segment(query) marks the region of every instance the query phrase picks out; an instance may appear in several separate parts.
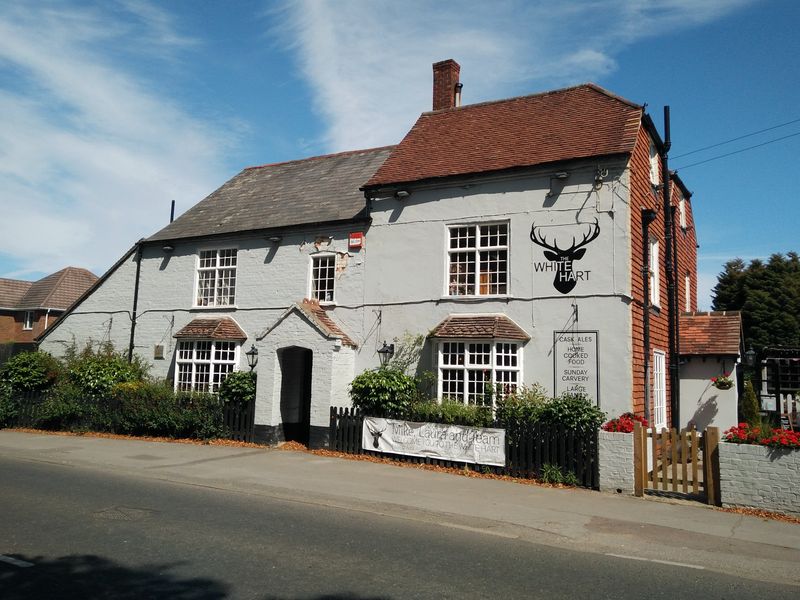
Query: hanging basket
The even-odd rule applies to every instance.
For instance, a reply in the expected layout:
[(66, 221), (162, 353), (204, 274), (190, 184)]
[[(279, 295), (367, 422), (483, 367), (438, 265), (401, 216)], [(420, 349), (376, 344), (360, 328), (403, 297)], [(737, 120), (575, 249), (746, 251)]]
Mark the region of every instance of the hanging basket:
[(730, 390), (733, 386), (734, 381), (725, 375), (712, 379), (712, 385), (716, 388), (720, 390)]

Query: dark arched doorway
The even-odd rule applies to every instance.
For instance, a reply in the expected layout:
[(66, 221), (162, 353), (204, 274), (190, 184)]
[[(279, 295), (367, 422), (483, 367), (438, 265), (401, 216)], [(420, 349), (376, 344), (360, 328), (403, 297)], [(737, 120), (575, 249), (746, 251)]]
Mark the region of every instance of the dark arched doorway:
[(278, 358), (280, 366), (281, 376), (280, 409), (284, 441), (296, 441), (307, 445), (309, 441), (311, 402), (311, 381), (313, 354), (311, 350), (299, 347), (289, 347), (278, 350)]

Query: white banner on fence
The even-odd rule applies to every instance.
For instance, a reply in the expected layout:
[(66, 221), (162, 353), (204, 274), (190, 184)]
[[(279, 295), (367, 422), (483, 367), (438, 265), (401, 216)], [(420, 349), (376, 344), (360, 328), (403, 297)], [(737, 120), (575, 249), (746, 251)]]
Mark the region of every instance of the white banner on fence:
[(505, 430), (430, 423), (422, 423), (370, 417), (364, 417), (362, 436), (363, 449), (389, 453), (433, 458), (444, 460), (490, 465), (505, 466)]

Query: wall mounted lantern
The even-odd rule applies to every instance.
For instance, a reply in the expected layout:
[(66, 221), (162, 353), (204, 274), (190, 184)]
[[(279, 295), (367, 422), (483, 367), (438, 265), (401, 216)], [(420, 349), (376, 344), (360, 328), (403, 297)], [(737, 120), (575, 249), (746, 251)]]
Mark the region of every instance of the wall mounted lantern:
[(394, 354), (395, 348), (394, 344), (387, 345), (385, 340), (382, 347), (377, 350), (381, 367), (385, 366)]
[(754, 367), (756, 363), (756, 352), (752, 349), (752, 344), (747, 352), (746, 350), (744, 357), (746, 366), (750, 367)]
[(255, 346), (251, 344), (251, 348), (245, 353), (247, 361), (251, 373), (257, 364), (258, 360), (258, 351)]

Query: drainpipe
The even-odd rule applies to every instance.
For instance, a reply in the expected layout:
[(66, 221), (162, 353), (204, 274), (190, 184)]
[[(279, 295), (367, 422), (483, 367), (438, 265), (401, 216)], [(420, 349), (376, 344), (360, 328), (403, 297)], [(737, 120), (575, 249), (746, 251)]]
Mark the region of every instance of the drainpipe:
[(674, 231), (671, 202), (671, 181), (668, 163), (668, 154), (671, 147), (670, 124), (670, 106), (664, 106), (664, 122), (665, 138), (661, 155), (661, 164), (663, 176), (663, 203), (665, 238), (665, 257), (664, 257), (668, 287), (668, 323), (670, 386), (670, 404), (673, 428), (679, 429), (679, 414), (677, 388), (678, 359), (675, 346), (675, 317), (676, 307), (674, 262), (673, 255), (674, 251), (673, 236)]
[(674, 384), (675, 410), (674, 427), (680, 430), (680, 348), (679, 331), (680, 299), (678, 295), (678, 276), (679, 278), (678, 263), (677, 238), (675, 233), (676, 225), (676, 221), (675, 217), (677, 208), (673, 205), (672, 209), (673, 265), (673, 270), (675, 281), (674, 289), (673, 312), (674, 351), (675, 357), (673, 374), (675, 379)]
[(642, 268), (643, 288), (644, 292), (643, 296), (643, 319), (644, 341), (644, 380), (645, 384), (644, 415), (645, 419), (650, 423), (650, 363), (649, 359), (650, 351), (650, 294), (649, 277), (650, 273), (649, 264), (650, 260), (649, 243), (649, 226), (657, 217), (656, 211), (652, 209), (642, 209), (641, 213), (642, 217), (643, 248), (642, 249), (643, 263)]
[(51, 311), (51, 310), (49, 307), (46, 311), (45, 316), (44, 327), (43, 331), (47, 331), (46, 330), (48, 326), (49, 315)]
[(137, 323), (137, 312), (139, 289), (142, 252), (142, 246), (144, 239), (144, 237), (137, 242), (136, 257), (136, 271), (134, 289), (133, 303), (131, 315), (131, 321), (130, 336), (128, 352), (128, 363), (132, 362), (134, 348), (136, 321)]

